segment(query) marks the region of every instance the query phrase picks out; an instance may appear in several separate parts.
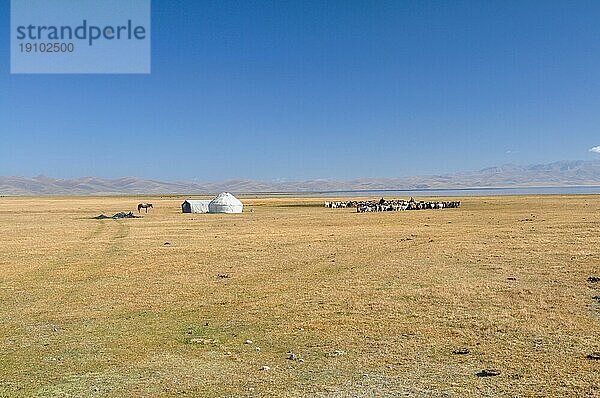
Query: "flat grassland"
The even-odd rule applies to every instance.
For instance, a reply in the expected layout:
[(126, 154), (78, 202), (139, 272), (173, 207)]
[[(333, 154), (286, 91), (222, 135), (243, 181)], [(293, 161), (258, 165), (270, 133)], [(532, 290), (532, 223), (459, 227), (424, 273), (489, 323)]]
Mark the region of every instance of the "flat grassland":
[[(355, 209), (328, 209), (321, 207), (324, 198), (244, 198), (245, 213), (236, 215), (180, 214), (180, 197), (0, 198), (0, 397), (35, 397), (306, 396), (323, 397), (404, 396), (429, 397), (600, 396), (600, 362), (587, 356), (600, 350), (600, 303), (600, 284), (586, 279), (600, 274), (600, 197), (596, 196), (463, 197), (460, 209), (355, 214)], [(96, 220), (92, 216), (132, 210), (144, 199), (156, 206), (140, 219)], [(501, 374), (487, 378), (475, 375), (483, 369), (497, 369)]]

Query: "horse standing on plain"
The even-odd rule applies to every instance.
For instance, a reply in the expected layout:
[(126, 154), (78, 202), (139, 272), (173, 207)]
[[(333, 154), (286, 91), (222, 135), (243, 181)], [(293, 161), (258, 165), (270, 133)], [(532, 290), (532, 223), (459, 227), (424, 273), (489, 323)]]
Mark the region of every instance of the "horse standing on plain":
[(148, 208), (153, 208), (153, 205), (150, 203), (139, 203), (137, 209), (138, 207), (138, 213), (140, 213), (142, 208), (144, 208), (147, 214), (148, 212)]

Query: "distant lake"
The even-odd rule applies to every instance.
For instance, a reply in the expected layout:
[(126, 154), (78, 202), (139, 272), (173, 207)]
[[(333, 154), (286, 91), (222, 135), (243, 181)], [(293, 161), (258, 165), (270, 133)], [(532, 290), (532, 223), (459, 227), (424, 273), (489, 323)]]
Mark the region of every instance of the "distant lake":
[(600, 186), (575, 186), (573, 187), (525, 187), (503, 188), (470, 188), (448, 189), (434, 189), (380, 190), (359, 190), (337, 191), (326, 191), (288, 194), (291, 196), (374, 196), (378, 197), (393, 196), (400, 196), (404, 197), (413, 196), (497, 196), (524, 195), (579, 195), (600, 194)]

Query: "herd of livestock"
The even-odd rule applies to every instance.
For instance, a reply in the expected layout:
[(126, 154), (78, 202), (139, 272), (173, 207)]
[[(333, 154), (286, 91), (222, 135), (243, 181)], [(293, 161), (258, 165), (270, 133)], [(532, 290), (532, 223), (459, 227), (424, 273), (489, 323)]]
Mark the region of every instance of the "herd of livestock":
[(377, 201), (347, 201), (325, 202), (325, 207), (330, 208), (356, 208), (358, 213), (367, 212), (397, 211), (431, 209), (456, 208), (460, 207), (460, 201), (415, 201), (414, 197), (409, 200), (386, 200), (383, 198)]

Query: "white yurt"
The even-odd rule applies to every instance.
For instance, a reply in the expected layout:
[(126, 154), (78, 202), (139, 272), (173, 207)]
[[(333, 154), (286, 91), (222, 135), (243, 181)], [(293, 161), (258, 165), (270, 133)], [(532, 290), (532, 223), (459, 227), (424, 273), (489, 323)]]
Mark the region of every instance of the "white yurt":
[(212, 200), (186, 200), (181, 205), (183, 213), (209, 213), (209, 204)]
[(208, 205), (209, 213), (242, 213), (243, 205), (241, 201), (231, 194), (227, 192), (223, 192), (216, 196)]

